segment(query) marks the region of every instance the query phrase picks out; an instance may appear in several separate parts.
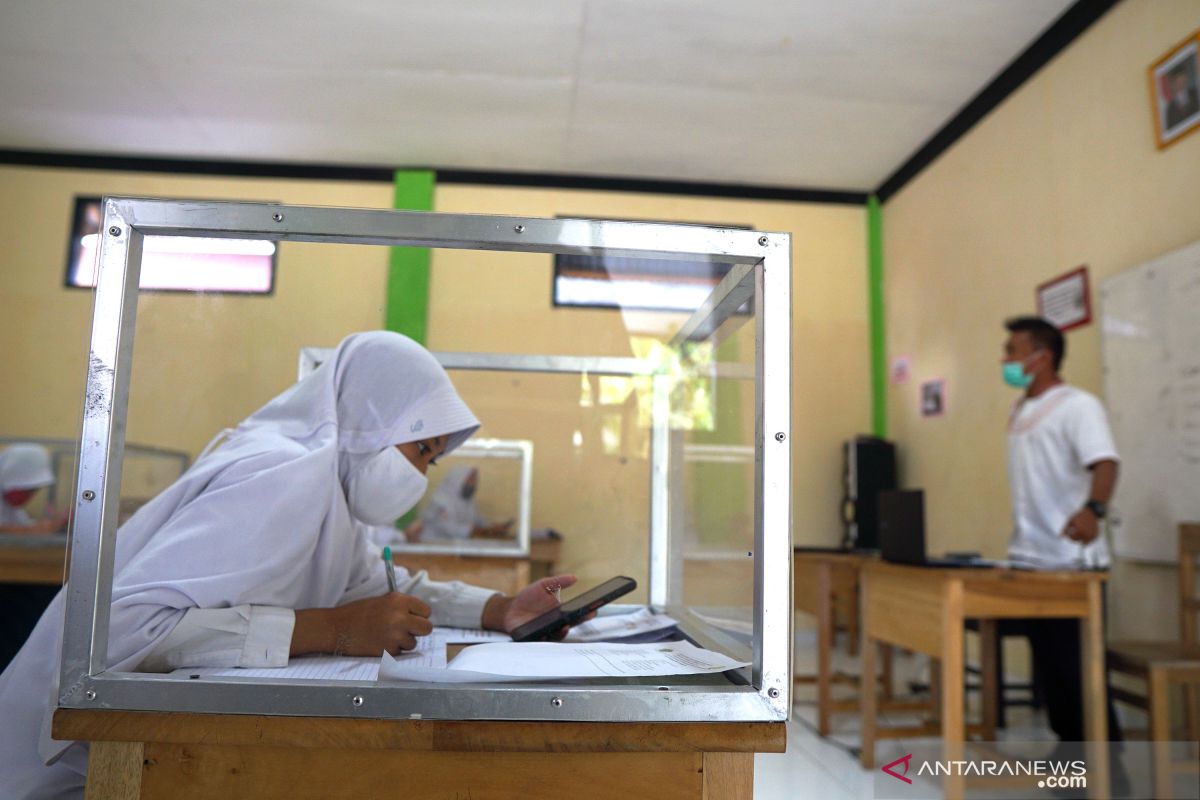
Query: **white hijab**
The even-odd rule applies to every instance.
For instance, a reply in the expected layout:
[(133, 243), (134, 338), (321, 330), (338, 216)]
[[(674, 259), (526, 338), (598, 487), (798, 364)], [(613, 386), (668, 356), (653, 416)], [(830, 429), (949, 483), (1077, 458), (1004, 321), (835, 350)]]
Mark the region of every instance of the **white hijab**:
[(431, 495), (428, 503), (421, 516), (426, 528), (422, 535), (432, 538), (445, 538), (464, 539), (469, 538), (474, 527), (483, 525), (484, 521), (478, 514), (474, 497), (466, 498), (462, 496), (463, 488), (472, 474), (477, 472), (476, 468), (464, 465), (460, 465), (452, 468)]
[(356, 463), (392, 445), (448, 434), (448, 453), (478, 429), (479, 423), (455, 391), (445, 371), (427, 351), (400, 333), (376, 332), (349, 336), (317, 370), (247, 418), (220, 448), (200, 459), (178, 482), (132, 517), (119, 532), (108, 660), (119, 668), (131, 666), (175, 625), (175, 615), (162, 613), (163, 609), (216, 608), (246, 604), (298, 608), (335, 606), (374, 563), (356, 563), (361, 538), (346, 504), (345, 479)]
[(48, 451), (40, 445), (29, 443), (14, 443), (0, 453), (0, 491), (5, 492), (18, 489), (36, 489), (48, 486), (55, 482)]
[[(249, 604), (298, 609), (335, 606), (368, 580), (380, 562), (367, 547), (361, 526), (350, 517), (343, 482), (351, 464), (392, 445), (448, 434), (447, 453), (473, 434), (480, 424), (455, 391), (445, 371), (424, 348), (398, 333), (374, 332), (348, 336), (321, 367), (247, 418), (221, 447), (199, 458), (177, 482), (144, 506), (118, 531), (107, 659), (111, 670), (135, 668), (190, 608), (221, 608)], [(60, 593), (0, 682), (2, 704), (12, 702), (18, 680), (25, 696), (44, 705), (46, 696), (30, 684), (57, 680), (58, 664), (46, 655), (57, 652), (62, 633), (62, 597)], [(48, 760), (71, 743), (49, 741), (44, 724), (40, 752)], [(9, 730), (4, 736), (34, 736), (33, 731)]]

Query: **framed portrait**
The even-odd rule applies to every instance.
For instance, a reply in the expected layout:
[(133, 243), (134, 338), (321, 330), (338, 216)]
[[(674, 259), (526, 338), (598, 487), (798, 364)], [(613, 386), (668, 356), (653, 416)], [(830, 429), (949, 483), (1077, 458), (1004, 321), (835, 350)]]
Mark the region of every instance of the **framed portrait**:
[(1157, 61), (1149, 70), (1150, 87), (1158, 148), (1163, 149), (1200, 127), (1200, 46), (1200, 31), (1196, 31)]
[(920, 404), (921, 416), (926, 417), (944, 416), (946, 409), (946, 381), (942, 379), (934, 379), (922, 383), (920, 389)]

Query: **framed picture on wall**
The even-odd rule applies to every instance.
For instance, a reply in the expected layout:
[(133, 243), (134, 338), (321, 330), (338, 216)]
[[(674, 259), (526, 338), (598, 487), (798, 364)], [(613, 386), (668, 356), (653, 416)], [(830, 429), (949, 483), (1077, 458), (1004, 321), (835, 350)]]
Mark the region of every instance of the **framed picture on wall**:
[(1162, 57), (1149, 70), (1150, 86), (1158, 148), (1165, 148), (1200, 126), (1200, 31), (1196, 31)]
[(945, 414), (946, 408), (946, 381), (942, 379), (934, 379), (922, 383), (920, 389), (920, 410), (923, 417), (941, 416)]

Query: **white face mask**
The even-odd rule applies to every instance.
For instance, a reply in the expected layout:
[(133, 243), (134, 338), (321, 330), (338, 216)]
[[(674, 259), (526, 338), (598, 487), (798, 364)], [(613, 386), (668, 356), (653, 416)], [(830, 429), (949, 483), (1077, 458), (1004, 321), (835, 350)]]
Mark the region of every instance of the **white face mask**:
[(349, 509), (352, 515), (363, 522), (372, 525), (389, 525), (417, 504), (427, 489), (428, 479), (394, 446), (389, 446), (365, 460), (348, 479), (347, 498)]

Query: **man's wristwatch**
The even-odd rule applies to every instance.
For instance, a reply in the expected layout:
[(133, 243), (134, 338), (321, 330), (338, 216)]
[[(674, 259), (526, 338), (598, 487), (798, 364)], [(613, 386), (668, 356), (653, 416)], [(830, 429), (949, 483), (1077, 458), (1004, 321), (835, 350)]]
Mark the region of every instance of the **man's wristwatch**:
[(1103, 519), (1106, 517), (1108, 509), (1107, 504), (1096, 500), (1088, 500), (1085, 504), (1085, 508), (1089, 509), (1099, 519)]

